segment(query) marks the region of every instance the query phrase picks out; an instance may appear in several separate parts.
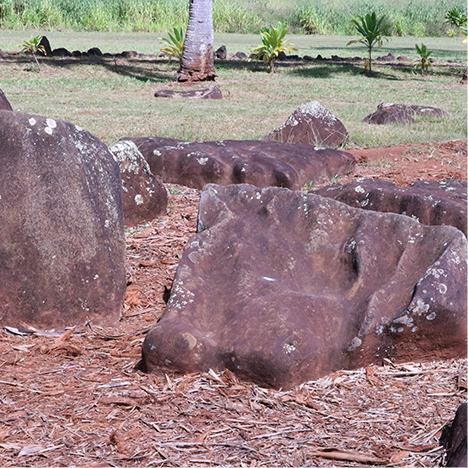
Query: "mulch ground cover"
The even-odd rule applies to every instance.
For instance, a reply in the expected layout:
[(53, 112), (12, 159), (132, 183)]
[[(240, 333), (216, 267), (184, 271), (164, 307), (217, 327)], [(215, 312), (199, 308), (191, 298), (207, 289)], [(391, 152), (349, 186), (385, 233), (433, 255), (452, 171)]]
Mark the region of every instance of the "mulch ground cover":
[[(196, 231), (199, 190), (168, 184), (169, 202), (167, 215), (127, 231), (127, 294), (119, 327), (105, 328), (89, 323), (74, 329), (42, 332), (18, 324), (18, 329), (1, 329), (0, 337), (0, 466), (78, 466), (82, 467), (151, 466), (438, 466), (443, 460), (444, 452), (438, 441), (443, 426), (452, 420), (458, 405), (467, 400), (467, 359), (397, 364), (390, 361), (351, 371), (339, 371), (316, 381), (308, 382), (290, 391), (268, 390), (238, 379), (228, 371), (183, 375), (147, 375), (133, 370), (139, 359), (145, 334), (165, 310), (164, 290), (170, 287), (186, 242)], [(385, 149), (355, 155), (361, 162), (355, 173), (339, 182), (362, 176), (382, 177), (403, 187), (419, 179), (466, 178), (466, 140), (434, 145)]]

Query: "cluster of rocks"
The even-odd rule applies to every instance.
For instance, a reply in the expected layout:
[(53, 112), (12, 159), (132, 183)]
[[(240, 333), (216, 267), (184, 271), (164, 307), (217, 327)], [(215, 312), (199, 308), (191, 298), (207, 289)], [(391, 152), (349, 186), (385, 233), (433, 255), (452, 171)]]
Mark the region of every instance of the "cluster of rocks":
[[(75, 125), (48, 118), (13, 112), (4, 94), (0, 95), (0, 157), (3, 169), (0, 174), (0, 278), (2, 282), (0, 320), (4, 325), (28, 324), (37, 327), (61, 328), (93, 319), (96, 323), (112, 324), (118, 320), (125, 292), (125, 249), (124, 228), (162, 215), (167, 207), (166, 181), (201, 189), (197, 234), (190, 239), (179, 265), (165, 313), (145, 339), (140, 366), (142, 370), (188, 372), (227, 368), (245, 378), (267, 387), (288, 388), (338, 369), (364, 366), (387, 358), (398, 360), (450, 359), (466, 355), (466, 181), (422, 182), (405, 189), (383, 181), (363, 180), (306, 193), (298, 191), (306, 182), (331, 180), (334, 176), (351, 172), (355, 164), (354, 156), (338, 149), (349, 137), (342, 123), (316, 101), (298, 108), (284, 124), (258, 141), (220, 141), (192, 143), (157, 137), (127, 138), (108, 148), (95, 137)], [(391, 109), (394, 105), (384, 104), (378, 110)]]

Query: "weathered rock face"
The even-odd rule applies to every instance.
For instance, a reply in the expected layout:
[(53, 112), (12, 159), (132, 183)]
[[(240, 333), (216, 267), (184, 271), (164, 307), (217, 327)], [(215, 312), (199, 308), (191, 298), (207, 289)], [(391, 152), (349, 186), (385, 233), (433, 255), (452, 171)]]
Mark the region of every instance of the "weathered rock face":
[(437, 118), (441, 118), (447, 115), (445, 112), (440, 109), (426, 106), (407, 105), (388, 103), (380, 103), (378, 106), (376, 111), (363, 119), (363, 122), (371, 124), (389, 124), (394, 123), (409, 124), (415, 122), (414, 115), (423, 115)]
[(273, 187), (262, 190), (249, 185), (222, 186), (208, 185), (202, 192), (199, 209), (198, 233), (188, 242), (179, 266), (165, 314), (147, 336), (143, 345), (141, 369), (151, 372), (166, 371), (189, 372), (227, 368), (244, 378), (265, 386), (285, 389), (341, 368), (361, 367), (388, 357), (397, 360), (417, 360), (459, 357), (466, 354), (466, 238), (454, 227), (427, 227), (405, 216), (379, 213), (352, 208), (334, 200)]
[(14, 111), (10, 103), (6, 97), (1, 89), (0, 90), (0, 110)]
[(447, 454), (445, 466), (450, 467), (467, 467), (467, 403), (463, 403), (457, 410), (455, 417), (452, 423), (444, 428), (441, 439), (441, 443), (447, 448)]
[(165, 213), (167, 209), (167, 192), (165, 188), (153, 175), (148, 164), (134, 143), (130, 141), (121, 141), (109, 148), (115, 159), (119, 165), (122, 183), (123, 195), (124, 221), (126, 227), (132, 226), (152, 220)]
[(89, 319), (98, 324), (115, 324), (119, 319), (125, 292), (125, 241), (123, 227), (122, 192), (118, 166), (105, 145), (89, 133), (72, 124), (39, 116), (0, 111), (0, 249), (0, 325), (31, 325), (37, 328), (60, 328), (83, 323)]
[(269, 141), (277, 141), (287, 143), (299, 143), (310, 144), (322, 147), (337, 148), (343, 145), (347, 140), (349, 136), (347, 131), (342, 122), (315, 100), (298, 108), (287, 120), (283, 125), (266, 136), (262, 139)]
[(204, 99), (221, 99), (223, 98), (221, 90), (218, 87), (214, 86), (209, 88), (200, 90), (188, 91), (184, 91), (162, 90), (156, 91), (154, 95), (155, 97), (174, 98), (181, 98)]
[(144, 137), (125, 139), (134, 142), (149, 164), (152, 172), (161, 182), (174, 183), (200, 189), (208, 183), (216, 183), (222, 185), (248, 183), (259, 187), (278, 186), (297, 190), (310, 181), (316, 182), (330, 180), (336, 175), (349, 173), (355, 167), (355, 159), (351, 154), (341, 151), (329, 149), (316, 149), (311, 145), (292, 144), (249, 140), (238, 141), (232, 140), (188, 143), (173, 139)]
[(407, 215), (426, 225), (450, 225), (456, 227), (467, 235), (467, 182), (460, 180), (450, 180), (438, 182), (434, 181), (419, 181), (408, 187), (400, 188), (388, 181), (369, 179), (361, 179), (342, 185), (333, 185), (311, 192), (319, 196), (329, 197), (354, 207), (383, 212), (390, 212)]

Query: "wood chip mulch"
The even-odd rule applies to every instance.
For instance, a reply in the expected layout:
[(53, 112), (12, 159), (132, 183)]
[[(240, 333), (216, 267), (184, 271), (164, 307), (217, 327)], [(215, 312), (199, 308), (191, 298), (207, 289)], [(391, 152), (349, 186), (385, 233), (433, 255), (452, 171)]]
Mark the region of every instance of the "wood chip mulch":
[(147, 375), (132, 370), (139, 359), (145, 334), (164, 311), (163, 292), (170, 286), (186, 242), (195, 233), (199, 191), (169, 184), (169, 214), (127, 233), (127, 277), (129, 286), (120, 327), (104, 328), (91, 323), (65, 331), (46, 332), (0, 329), (0, 466), (78, 466), (82, 467), (161, 466), (378, 466), (437, 466), (443, 461), (444, 451), (438, 442), (442, 427), (453, 419), (456, 409), (467, 397), (467, 360), (396, 364), (389, 361), (353, 371), (340, 371), (318, 380), (306, 383), (290, 391), (268, 390), (239, 380), (229, 371), (184, 375)]

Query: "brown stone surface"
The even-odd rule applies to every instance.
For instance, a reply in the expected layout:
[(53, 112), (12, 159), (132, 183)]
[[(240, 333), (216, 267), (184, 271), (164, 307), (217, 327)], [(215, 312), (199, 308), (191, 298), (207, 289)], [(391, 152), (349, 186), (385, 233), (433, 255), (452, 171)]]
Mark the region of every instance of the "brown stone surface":
[(221, 90), (216, 86), (208, 88), (199, 90), (187, 91), (177, 91), (169, 90), (165, 89), (156, 91), (154, 95), (155, 97), (172, 98), (198, 99), (221, 99), (223, 98)]
[(0, 249), (0, 324), (16, 327), (31, 326), (42, 329), (59, 328), (82, 324), (92, 318), (93, 323), (114, 324), (118, 322), (125, 293), (125, 241), (123, 228), (122, 193), (118, 166), (105, 145), (91, 134), (70, 123), (39, 116), (0, 111)]
[(126, 227), (138, 225), (156, 218), (166, 212), (167, 206), (167, 192), (164, 186), (153, 175), (148, 164), (134, 143), (130, 141), (121, 141), (109, 148), (119, 165), (122, 182), (124, 215), (124, 222)]
[(371, 124), (379, 124), (377, 125), (397, 123), (406, 124), (414, 123), (415, 121), (414, 117), (417, 115), (436, 118), (442, 118), (447, 114), (440, 109), (427, 106), (407, 105), (388, 103), (380, 103), (378, 106), (376, 111), (363, 119), (363, 122)]
[(259, 187), (278, 186), (298, 190), (306, 183), (330, 181), (334, 176), (347, 174), (354, 168), (355, 160), (349, 153), (331, 149), (316, 149), (311, 145), (248, 140), (231, 140), (189, 143), (167, 138), (143, 137), (126, 139), (134, 142), (149, 164), (152, 172), (162, 182), (174, 183), (200, 189), (208, 183), (216, 183), (222, 185), (248, 183)]
[(348, 139), (348, 133), (342, 122), (326, 109), (318, 101), (312, 101), (298, 108), (287, 120), (283, 125), (264, 137), (264, 140), (271, 141), (277, 141), (287, 143), (301, 143), (310, 144), (322, 147), (335, 148), (341, 147)]
[(336, 369), (361, 367), (388, 358), (397, 361), (460, 357), (466, 355), (466, 238), (454, 227), (427, 227), (405, 216), (377, 213), (353, 208), (331, 199), (273, 187), (262, 190), (245, 184), (223, 187), (209, 184), (202, 192), (199, 209), (198, 233), (189, 240), (177, 271), (170, 300), (161, 319), (148, 334), (143, 345), (142, 369), (152, 372), (193, 372), (228, 368), (239, 376), (265, 386), (284, 389), (322, 376)]
[(0, 90), (0, 110), (14, 111), (10, 103), (1, 89)]
[(442, 434), (442, 441), (447, 448), (446, 461), (444, 466), (451, 467), (467, 467), (467, 403), (465, 402), (458, 408), (453, 422), (445, 428)]
[(467, 235), (467, 182), (462, 180), (430, 181), (418, 181), (409, 187), (401, 188), (396, 186), (390, 182), (376, 179), (358, 179), (344, 185), (331, 185), (309, 193), (332, 198), (353, 207), (382, 212), (390, 212), (407, 215), (426, 225), (450, 225), (456, 227)]

